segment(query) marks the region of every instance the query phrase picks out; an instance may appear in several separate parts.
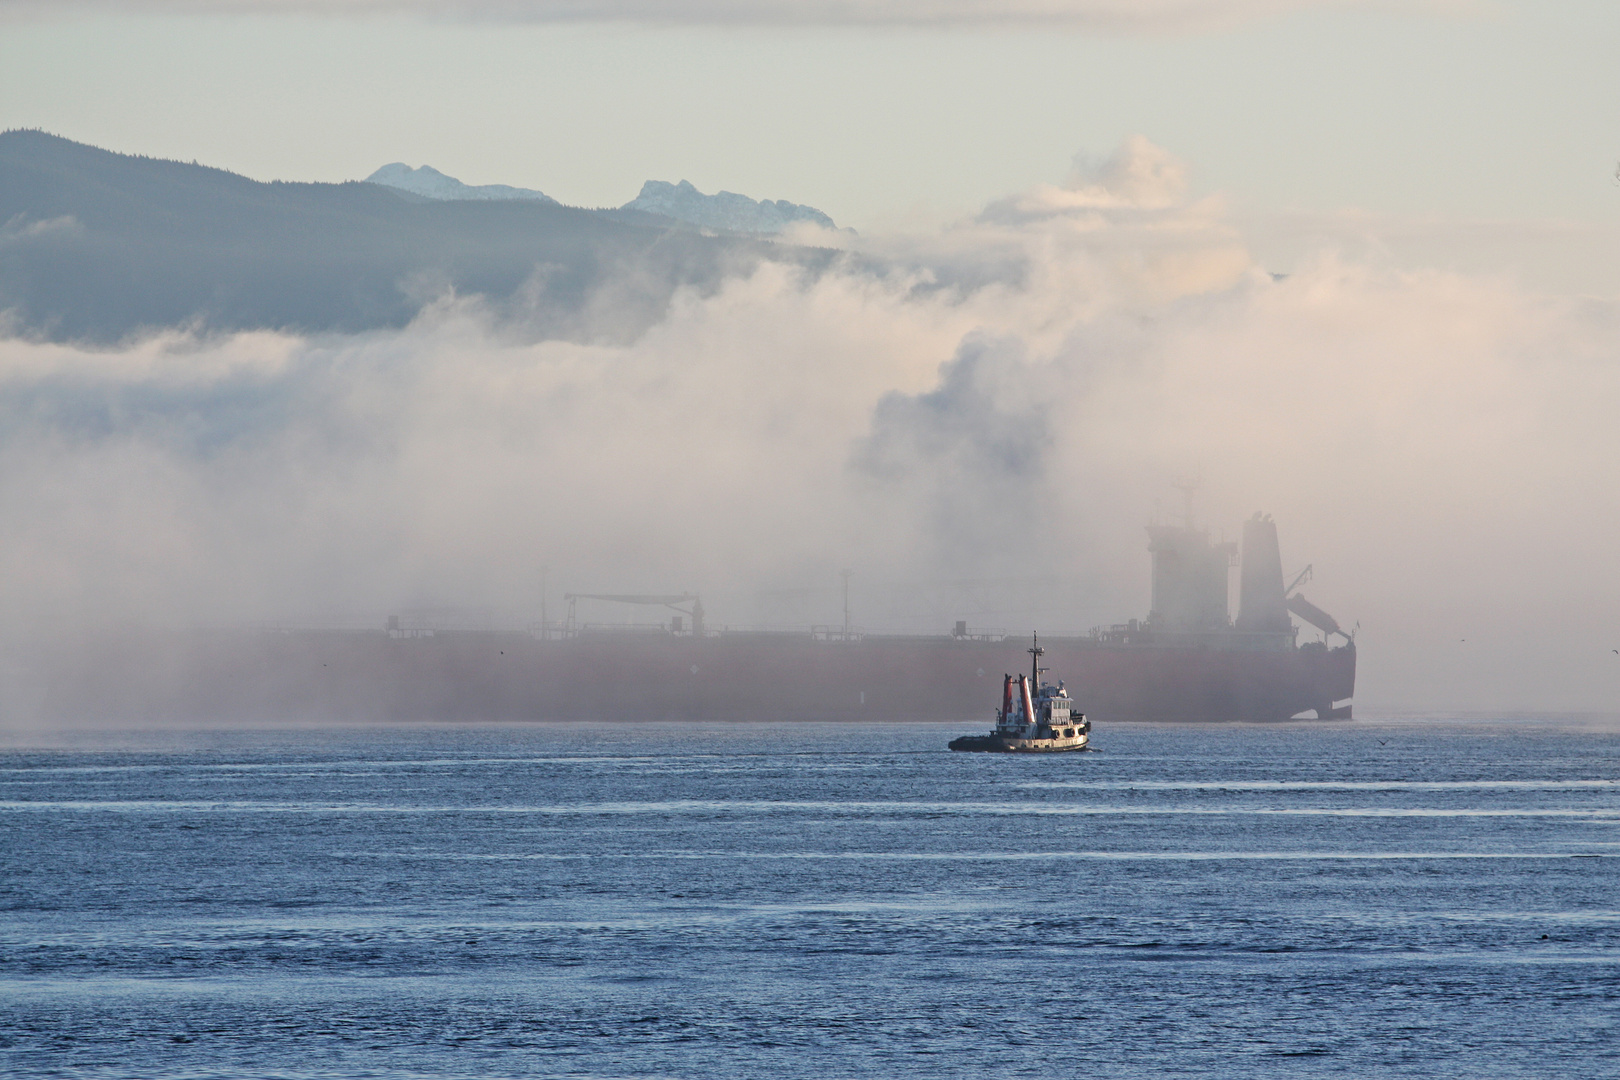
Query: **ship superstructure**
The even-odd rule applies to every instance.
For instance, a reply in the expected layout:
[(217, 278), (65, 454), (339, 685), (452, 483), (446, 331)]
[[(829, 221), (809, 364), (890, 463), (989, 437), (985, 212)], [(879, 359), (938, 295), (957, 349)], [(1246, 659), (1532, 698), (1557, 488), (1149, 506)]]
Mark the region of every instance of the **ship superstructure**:
[[(1319, 719), (1349, 719), (1356, 661), (1355, 639), (1334, 618), (1296, 591), (1314, 574), (1309, 565), (1285, 585), (1276, 525), (1268, 515), (1257, 513), (1242, 524), (1242, 543), (1216, 542), (1189, 518), (1181, 525), (1149, 525), (1149, 551), (1152, 557), (1152, 606), (1147, 618), (1091, 631), (1093, 665), (1080, 664), (1076, 678), (1094, 679), (1102, 700), (1092, 708), (1096, 716), (1129, 711), (1139, 703), (1152, 703), (1144, 710), (1156, 719), (1201, 720), (1224, 716), (1237, 719), (1286, 719), (1309, 711)], [(1227, 602), (1230, 567), (1238, 566), (1239, 612), (1233, 620)], [(1105, 656), (1114, 651), (1159, 656), (1157, 661), (1114, 664)], [(1321, 640), (1301, 643), (1290, 613), (1322, 633)], [(1126, 671), (1163, 680), (1155, 688), (1127, 678)]]

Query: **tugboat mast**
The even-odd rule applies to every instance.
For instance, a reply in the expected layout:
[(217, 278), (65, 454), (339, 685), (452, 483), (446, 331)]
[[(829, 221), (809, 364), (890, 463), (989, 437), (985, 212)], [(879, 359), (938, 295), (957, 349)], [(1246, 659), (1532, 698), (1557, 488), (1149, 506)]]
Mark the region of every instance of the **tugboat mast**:
[(1039, 686), (1039, 673), (1050, 669), (1039, 667), (1039, 658), (1044, 655), (1045, 650), (1038, 645), (1038, 633), (1034, 633), (1033, 637), (1034, 645), (1027, 651), (1032, 655), (1031, 689), (1033, 690)]

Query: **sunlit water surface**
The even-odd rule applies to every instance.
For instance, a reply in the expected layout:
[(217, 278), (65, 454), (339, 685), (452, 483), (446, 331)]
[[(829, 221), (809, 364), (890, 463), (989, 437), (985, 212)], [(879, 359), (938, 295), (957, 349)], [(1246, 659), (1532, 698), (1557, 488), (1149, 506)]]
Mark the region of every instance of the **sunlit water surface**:
[(1099, 728), (1100, 753), (1031, 757), (945, 753), (956, 727), (809, 725), (539, 726), (87, 737), (62, 749), (0, 751), (0, 1073), (34, 1077), (671, 1077), (1612, 1076), (1620, 1071), (1620, 734), (1572, 724), (1353, 724), (1324, 726)]

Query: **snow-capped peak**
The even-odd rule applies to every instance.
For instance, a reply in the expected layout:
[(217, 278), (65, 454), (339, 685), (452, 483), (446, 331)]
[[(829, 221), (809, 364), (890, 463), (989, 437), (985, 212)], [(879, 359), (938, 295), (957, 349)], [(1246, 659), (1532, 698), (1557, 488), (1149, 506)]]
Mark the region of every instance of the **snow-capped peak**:
[(403, 163), (396, 162), (383, 166), (366, 178), (366, 182), (387, 186), (435, 200), (530, 200), (551, 203), (557, 201), (537, 190), (520, 188), (503, 185), (467, 185), (426, 165), (414, 169)]
[(723, 191), (713, 195), (705, 195), (684, 179), (677, 184), (650, 180), (644, 184), (638, 197), (621, 208), (659, 214), (699, 226), (744, 233), (778, 233), (796, 222), (809, 222), (830, 230), (837, 229), (834, 221), (819, 209), (785, 201), (757, 201), (744, 195)]

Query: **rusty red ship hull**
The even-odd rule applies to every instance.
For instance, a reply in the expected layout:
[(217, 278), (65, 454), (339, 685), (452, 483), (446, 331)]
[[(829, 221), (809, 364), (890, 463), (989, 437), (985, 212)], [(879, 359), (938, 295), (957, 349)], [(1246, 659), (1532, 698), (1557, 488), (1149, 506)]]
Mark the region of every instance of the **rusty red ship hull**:
[[(706, 629), (696, 595), (570, 596), (570, 600), (682, 606), (670, 625), (603, 631), (573, 621), (507, 633), (407, 626), (397, 617), (373, 631), (217, 631), (115, 636), (34, 657), (26, 666), (42, 675), (38, 711), (68, 721), (104, 718), (160, 722), (646, 720), (982, 720), (1000, 679), (1022, 667), (1022, 641), (999, 634), (972, 634), (961, 621), (950, 636), (859, 634), (846, 629), (772, 633)], [(1075, 636), (1044, 635), (1050, 667), (1065, 674), (1078, 707), (1094, 721), (1279, 721), (1307, 714), (1324, 719), (1349, 717), (1357, 665), (1353, 635), (1295, 591), (1310, 567), (1284, 587), (1275, 525), (1259, 514), (1244, 524), (1239, 615), (1228, 616), (1228, 572), (1239, 556), (1237, 544), (1215, 543), (1192, 523), (1149, 527), (1154, 596), (1149, 617)], [(1291, 615), (1321, 631), (1322, 639), (1301, 645)]]
[[(605, 634), (544, 641), (525, 633), (445, 632), (400, 639), (381, 632), (256, 632), (238, 631), (148, 635), (84, 645), (50, 663), (44, 711), (63, 719), (105, 717), (142, 721), (313, 722), (588, 720), (984, 720), (1000, 678), (1021, 666), (1021, 641), (959, 640), (949, 636), (865, 636), (857, 640), (821, 640), (810, 634), (727, 633), (701, 638), (656, 634)], [(1054, 670), (1063, 670), (1080, 708), (1095, 721), (1277, 721), (1305, 713), (1347, 718), (1355, 677), (1355, 646), (1249, 649), (1152, 642), (1121, 644), (1052, 636), (1042, 638)]]

